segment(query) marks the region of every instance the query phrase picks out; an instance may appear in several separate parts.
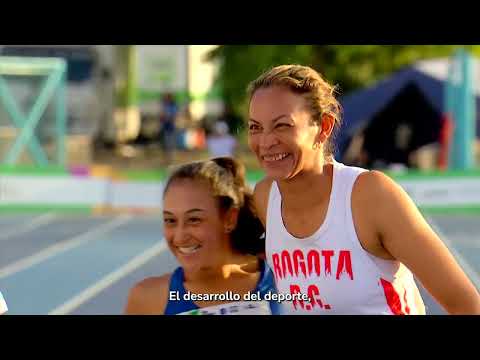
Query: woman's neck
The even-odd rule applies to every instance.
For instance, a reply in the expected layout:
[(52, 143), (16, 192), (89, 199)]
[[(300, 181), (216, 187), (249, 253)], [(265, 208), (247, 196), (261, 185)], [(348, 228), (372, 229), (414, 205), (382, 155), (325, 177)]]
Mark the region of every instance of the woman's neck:
[(306, 206), (314, 205), (324, 201), (328, 201), (331, 192), (333, 181), (333, 163), (325, 163), (321, 168), (313, 171), (303, 171), (294, 176), (294, 178), (286, 180), (282, 180), (277, 182), (282, 198), (283, 202), (294, 205), (295, 204), (302, 208)]

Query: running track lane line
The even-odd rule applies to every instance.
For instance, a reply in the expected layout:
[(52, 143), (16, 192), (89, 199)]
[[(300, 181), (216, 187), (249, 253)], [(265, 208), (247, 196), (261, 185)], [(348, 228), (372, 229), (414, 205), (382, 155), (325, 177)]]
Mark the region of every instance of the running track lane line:
[(27, 233), (37, 228), (52, 222), (57, 218), (58, 218), (58, 214), (52, 213), (47, 213), (34, 218), (31, 221), (24, 225), (19, 227), (14, 227), (0, 234), (0, 241), (10, 238), (11, 236), (15, 236)]
[(97, 227), (84, 233), (56, 244), (48, 247), (30, 256), (23, 258), (8, 265), (0, 269), (0, 279), (7, 277), (13, 274), (26, 269), (60, 253), (92, 240), (128, 222), (132, 219), (132, 215), (122, 215), (105, 224)]
[(442, 231), (438, 225), (433, 219), (429, 217), (428, 221), (434, 230), (450, 251), (454, 256), (468, 277), (473, 283), (477, 290), (480, 290), (480, 277), (478, 274), (470, 265), (465, 259), (454, 247), (452, 243), (448, 238)]
[(87, 301), (94, 297), (102, 291), (143, 265), (156, 256), (168, 249), (165, 239), (163, 238), (161, 242), (148, 249), (124, 265), (109, 274), (83, 291), (76, 295), (68, 301), (49, 312), (48, 315), (65, 315), (70, 313)]

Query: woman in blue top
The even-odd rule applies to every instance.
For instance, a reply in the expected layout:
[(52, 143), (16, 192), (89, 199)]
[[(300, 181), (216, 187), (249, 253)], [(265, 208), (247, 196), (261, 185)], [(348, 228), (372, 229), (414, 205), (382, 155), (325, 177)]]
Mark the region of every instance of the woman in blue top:
[[(232, 158), (223, 157), (205, 161), (180, 166), (170, 177), (165, 186), (163, 202), (164, 234), (169, 247), (181, 265), (171, 274), (145, 279), (134, 286), (130, 292), (126, 309), (126, 314), (278, 314), (278, 303), (274, 301), (263, 301), (269, 292), (276, 293), (273, 277), (269, 268), (257, 255), (264, 252), (264, 242), (260, 241), (263, 233), (263, 227), (253, 208), (252, 192), (246, 184), (244, 167)], [(246, 301), (249, 294), (254, 294), (259, 301)]]

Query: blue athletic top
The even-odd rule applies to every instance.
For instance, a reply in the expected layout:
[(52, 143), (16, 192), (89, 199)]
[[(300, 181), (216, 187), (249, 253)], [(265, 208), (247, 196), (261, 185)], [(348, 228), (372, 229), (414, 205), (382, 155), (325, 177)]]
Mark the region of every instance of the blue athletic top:
[[(184, 296), (187, 292), (184, 286), (184, 275), (183, 268), (179, 267), (171, 275), (169, 290), (172, 291), (178, 291), (180, 300), (169, 300), (164, 313), (166, 315), (174, 315), (188, 311), (194, 310), (199, 308), (192, 300), (184, 300)], [(263, 260), (259, 260), (260, 270), (260, 278), (255, 288), (251, 293), (255, 293), (259, 292), (262, 299), (268, 292), (277, 293), (277, 292), (272, 271)], [(272, 315), (280, 315), (280, 304), (276, 301), (270, 300), (269, 303)]]

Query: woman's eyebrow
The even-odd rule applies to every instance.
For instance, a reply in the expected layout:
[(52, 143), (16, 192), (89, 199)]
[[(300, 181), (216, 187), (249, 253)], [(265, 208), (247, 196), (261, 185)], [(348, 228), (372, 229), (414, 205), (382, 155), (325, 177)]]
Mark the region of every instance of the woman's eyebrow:
[[(281, 114), (283, 115), (280, 115), (271, 120), (271, 122), (275, 122), (279, 120), (284, 117), (289, 117), (289, 115), (285, 114)], [(256, 120), (252, 118), (250, 118), (249, 121), (254, 122), (258, 124), (259, 124), (259, 121)]]
[(186, 212), (188, 214), (194, 212), (201, 212), (205, 211), (204, 209), (196, 208), (192, 209), (191, 209)]
[[(203, 212), (206, 210), (199, 208), (194, 208), (193, 209), (189, 209), (189, 210), (185, 212), (188, 214), (194, 212)], [(165, 210), (162, 212), (166, 215), (169, 215), (174, 216), (174, 214), (173, 213), (166, 210)]]

